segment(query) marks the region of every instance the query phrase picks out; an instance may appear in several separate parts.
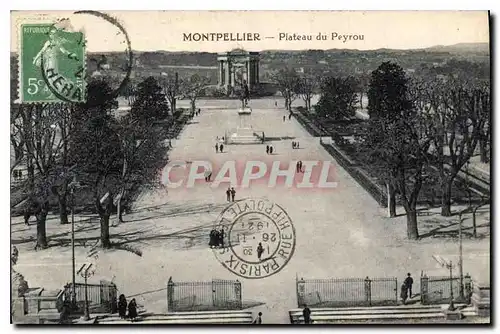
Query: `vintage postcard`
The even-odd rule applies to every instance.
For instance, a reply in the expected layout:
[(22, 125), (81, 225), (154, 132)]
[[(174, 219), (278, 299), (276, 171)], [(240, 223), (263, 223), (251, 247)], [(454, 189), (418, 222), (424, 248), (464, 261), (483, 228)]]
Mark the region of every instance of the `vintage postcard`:
[(46, 11), (11, 11), (10, 205), (11, 209), (11, 322), (15, 324), (289, 324), (490, 324), (491, 216), (491, 108), (489, 11), (95, 11)]

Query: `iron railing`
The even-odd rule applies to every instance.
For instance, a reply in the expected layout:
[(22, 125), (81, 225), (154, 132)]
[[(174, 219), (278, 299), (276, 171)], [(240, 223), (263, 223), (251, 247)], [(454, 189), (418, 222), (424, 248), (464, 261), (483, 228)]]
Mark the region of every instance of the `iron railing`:
[[(425, 275), (420, 278), (421, 284), (421, 294), (420, 296), (422, 304), (445, 304), (450, 302), (451, 296), (451, 292), (453, 289), (453, 300), (456, 302), (468, 302), (472, 293), (472, 285), (471, 277), (468, 275), (464, 276), (463, 282), (464, 284), (463, 291), (461, 288), (460, 281), (460, 277), (438, 276), (425, 276)], [(450, 285), (450, 280), (452, 281)]]
[(367, 278), (345, 278), (323, 279), (297, 279), (296, 283), (297, 293), (298, 307), (303, 307), (307, 305), (311, 307), (338, 307), (361, 306), (390, 305), (397, 305), (398, 299), (397, 278)]
[(182, 311), (222, 310), (233, 310), (242, 308), (241, 284), (239, 281), (214, 279), (212, 281), (198, 282), (173, 282), (171, 277), (167, 285), (167, 299), (169, 312)]

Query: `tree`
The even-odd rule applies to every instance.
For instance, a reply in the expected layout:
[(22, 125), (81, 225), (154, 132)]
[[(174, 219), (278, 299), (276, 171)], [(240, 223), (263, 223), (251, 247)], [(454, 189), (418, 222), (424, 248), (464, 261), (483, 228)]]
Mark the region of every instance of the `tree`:
[(119, 189), (117, 204), (117, 212), (118, 220), (122, 222), (122, 214), (121, 203), (124, 197), (126, 190), (134, 184), (148, 185), (153, 187), (160, 184), (161, 177), (160, 172), (166, 163), (166, 157), (165, 152), (167, 151), (164, 140), (167, 130), (163, 127), (156, 129), (152, 126), (148, 124), (139, 124), (130, 117), (125, 117), (119, 121), (118, 135), (121, 143), (122, 155), (122, 164), (120, 176)]
[(317, 87), (318, 83), (317, 77), (316, 77), (309, 73), (301, 75), (298, 80), (297, 92), (304, 101), (306, 110), (309, 111), (311, 110), (311, 99)]
[(193, 113), (196, 109), (196, 102), (197, 98), (203, 94), (205, 88), (211, 80), (207, 77), (198, 75), (199, 74), (194, 74), (187, 80), (183, 80), (182, 94), (183, 98), (186, 98), (190, 100), (191, 110)]
[(351, 77), (342, 78), (338, 77), (327, 77), (322, 81), (320, 90), (321, 94), (319, 101), (315, 108), (316, 109), (316, 113), (326, 118), (334, 120), (339, 120), (352, 117), (355, 115), (356, 105), (358, 98), (356, 92), (356, 86), (355, 79)]
[(152, 122), (156, 120), (162, 119), (168, 116), (169, 107), (163, 90), (159, 85), (157, 81), (154, 77), (148, 77), (138, 85), (137, 94), (136, 98), (132, 106), (130, 113), (133, 118), (141, 121), (142, 122)]
[(407, 219), (407, 238), (412, 239), (418, 239), (417, 211), (416, 207), (419, 194), (422, 188), (424, 177), (430, 166), (428, 153), (432, 138), (429, 129), (426, 115), (418, 113), (410, 112), (390, 121), (386, 118), (381, 118), (370, 120), (369, 128), (363, 133), (361, 142), (362, 150), (366, 155), (366, 161), (370, 164), (370, 168), (387, 184), (388, 188), (392, 189), (400, 195), (401, 202), (405, 210)]
[(282, 95), (285, 100), (285, 106), (288, 111), (291, 111), (291, 106), (297, 95), (297, 91), (299, 91), (299, 77), (295, 70), (288, 68), (284, 68), (286, 69), (281, 69), (271, 75), (273, 82), (277, 84), (278, 88)]
[[(36, 215), (37, 225), (37, 248), (47, 248), (46, 227), (46, 218), (50, 209), (49, 204), (50, 195), (53, 188), (64, 175), (59, 168), (59, 158), (65, 139), (56, 130), (56, 125), (61, 116), (62, 106), (54, 104), (29, 104), (19, 106), (19, 110), (22, 121), (22, 125), (20, 135), (24, 144), (26, 160), (25, 160), (28, 173), (27, 183), (25, 185), (27, 197), (25, 207), (24, 219), (26, 223), (32, 214)], [(64, 222), (64, 215), (61, 215), (61, 222)]]
[[(368, 109), (370, 120), (384, 119), (387, 124), (398, 119), (413, 108), (408, 91), (408, 79), (400, 65), (389, 62), (383, 62), (377, 69), (372, 72), (368, 92)], [(396, 217), (396, 189), (391, 182), (387, 182), (388, 205), (390, 217)]]
[(397, 64), (389, 62), (383, 62), (377, 69), (372, 72), (368, 92), (368, 110), (370, 118), (378, 118), (385, 117), (390, 119), (400, 115), (407, 110), (411, 109), (411, 103), (408, 99), (408, 80), (402, 67)]
[(112, 113), (118, 106), (112, 95), (112, 90), (106, 81), (97, 79), (90, 82), (88, 86), (88, 101), (79, 105), (75, 112), (73, 132), (70, 141), (72, 156), (78, 165), (78, 172), (93, 191), (93, 199), (96, 210), (100, 217), (101, 247), (106, 248), (111, 247), (109, 232), (109, 219), (113, 211), (113, 199), (116, 192), (123, 157), (119, 137), (116, 133), (118, 125)]
[[(442, 200), (440, 213), (444, 216), (451, 216), (451, 199), (453, 182), (460, 171), (473, 155), (479, 142), (483, 135), (486, 124), (489, 121), (491, 110), (489, 87), (485, 85), (481, 86), (477, 85), (470, 86), (463, 82), (454, 80), (448, 82), (442, 91), (441, 107), (437, 109), (433, 124), (433, 130), (436, 134), (433, 144), (433, 153), (436, 157), (441, 181)], [(445, 140), (444, 134), (447, 134), (447, 140)], [(443, 118), (446, 122), (440, 122)]]
[(176, 110), (176, 104), (177, 100), (181, 95), (181, 84), (183, 84), (179, 81), (178, 74), (176, 71), (174, 75), (161, 76), (159, 79), (159, 83), (162, 88), (165, 95), (170, 105), (170, 108), (173, 114)]

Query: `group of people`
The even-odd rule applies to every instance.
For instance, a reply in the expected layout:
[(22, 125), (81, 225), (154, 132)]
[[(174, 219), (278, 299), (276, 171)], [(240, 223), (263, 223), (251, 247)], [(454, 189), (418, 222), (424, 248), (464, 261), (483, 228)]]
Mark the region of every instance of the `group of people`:
[(223, 153), (224, 145), (221, 143), (216, 143), (215, 146), (216, 153)]
[(273, 154), (274, 149), (272, 145), (266, 145), (266, 153), (269, 154)]
[(211, 181), (212, 171), (207, 169), (204, 174), (204, 177), (206, 182), (210, 182)]
[[(137, 316), (138, 316), (137, 311), (137, 304), (135, 298), (133, 298), (127, 305), (127, 301), (126, 298), (122, 293), (119, 297), (118, 306), (118, 312), (121, 319), (125, 319), (127, 318), (131, 320), (132, 321), (136, 320)], [(128, 309), (128, 313), (127, 315), (127, 311)]]
[(235, 196), (236, 192), (234, 188), (235, 187), (228, 187), (228, 189), (226, 191), (226, 197), (228, 202), (234, 202), (235, 200)]
[(292, 141), (292, 148), (294, 149), (298, 149), (300, 148), (299, 143), (298, 141)]
[[(292, 114), (291, 112), (288, 116), (288, 120), (291, 120)], [(283, 122), (287, 121), (286, 120), (286, 116), (284, 114), (283, 118)]]
[(219, 229), (221, 230), (219, 231), (215, 228), (210, 231), (209, 240), (209, 244), (210, 248), (215, 248), (219, 247), (223, 248), (224, 246), (224, 239), (225, 233), (223, 228)]

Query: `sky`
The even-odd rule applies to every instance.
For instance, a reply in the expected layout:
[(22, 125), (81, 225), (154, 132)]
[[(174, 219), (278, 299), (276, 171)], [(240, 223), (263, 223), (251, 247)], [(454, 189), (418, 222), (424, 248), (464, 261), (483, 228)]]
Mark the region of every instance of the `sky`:
[[(488, 43), (489, 39), (488, 11), (346, 11), (342, 12), (322, 11), (118, 11), (104, 11), (109, 15), (116, 18), (124, 27), (131, 41), (132, 49), (138, 51), (191, 51), (222, 52), (237, 48), (243, 48), (249, 51), (275, 50), (324, 49), (338, 48), (366, 50), (383, 48), (400, 49), (424, 48), (439, 45), (452, 45), (458, 43)], [(87, 51), (92, 52), (125, 51), (125, 38), (116, 27), (102, 19), (91, 15), (60, 11), (43, 12), (25, 11), (11, 12), (11, 51), (16, 53), (19, 43), (19, 27), (23, 24), (38, 22), (52, 22), (61, 18), (68, 18), (74, 30), (84, 31), (87, 41)], [(260, 36), (260, 41), (183, 41), (183, 34), (208, 33), (216, 33), (251, 34)], [(280, 39), (280, 34), (311, 36), (311, 40), (295, 40)], [(318, 34), (324, 34), (326, 40), (317, 40)]]

